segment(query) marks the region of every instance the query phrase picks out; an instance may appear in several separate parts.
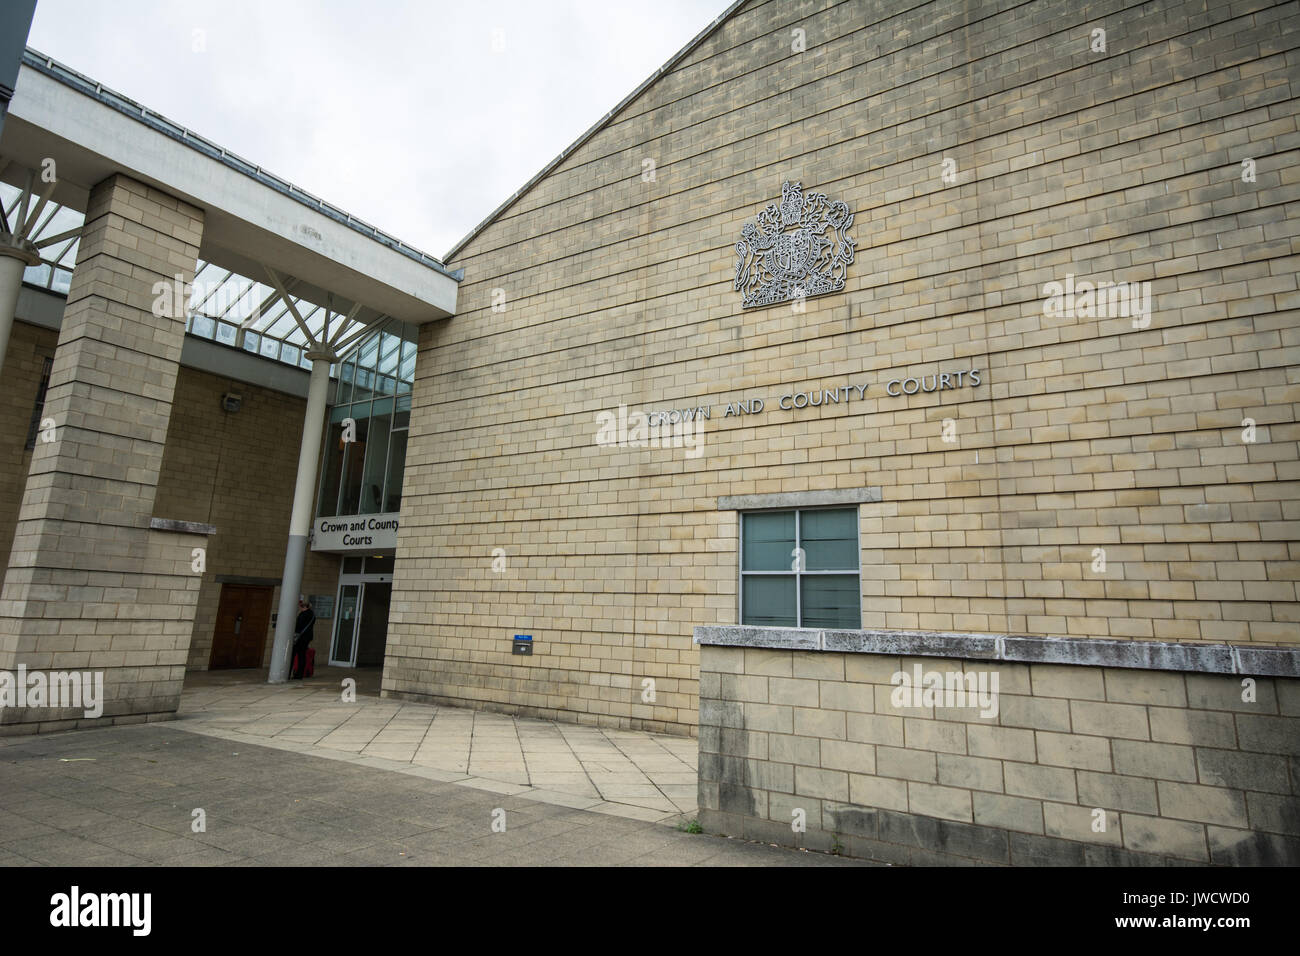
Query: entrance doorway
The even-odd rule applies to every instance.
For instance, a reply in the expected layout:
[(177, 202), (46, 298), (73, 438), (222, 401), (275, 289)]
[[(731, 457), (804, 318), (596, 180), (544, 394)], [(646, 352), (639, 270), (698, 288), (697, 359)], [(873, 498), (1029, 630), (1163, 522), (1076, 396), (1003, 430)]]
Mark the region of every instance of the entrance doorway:
[(209, 665), (210, 669), (243, 668), (261, 667), (270, 618), (273, 588), (261, 586), (223, 584), (214, 629), (212, 650)]
[(389, 608), (392, 588), (392, 574), (342, 574), (340, 579), (334, 629), (330, 647), (329, 664), (333, 666), (354, 667), (375, 666), (383, 664)]

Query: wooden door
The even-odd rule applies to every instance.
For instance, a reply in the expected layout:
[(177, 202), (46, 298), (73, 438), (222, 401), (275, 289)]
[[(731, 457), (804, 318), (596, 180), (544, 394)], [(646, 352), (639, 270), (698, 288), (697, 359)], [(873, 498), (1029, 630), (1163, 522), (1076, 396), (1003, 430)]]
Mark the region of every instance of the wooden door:
[(272, 588), (265, 587), (223, 584), (214, 632), (210, 668), (254, 668), (261, 666), (271, 611)]

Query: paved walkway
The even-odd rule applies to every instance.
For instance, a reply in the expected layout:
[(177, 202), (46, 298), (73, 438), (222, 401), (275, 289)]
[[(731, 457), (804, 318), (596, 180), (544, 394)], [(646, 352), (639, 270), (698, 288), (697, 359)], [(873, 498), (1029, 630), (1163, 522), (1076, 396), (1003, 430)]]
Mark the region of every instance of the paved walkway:
[[(175, 729), (388, 770), (567, 807), (612, 814), (650, 822), (669, 822), (694, 815), (697, 801), (697, 739), (633, 731), (604, 730), (579, 725), (443, 706), (378, 698), (379, 669), (321, 669), (312, 680), (272, 686), (265, 683), (265, 671), (204, 672), (188, 675), (178, 720), (167, 725)], [(343, 677), (357, 679), (356, 703), (343, 703), (341, 689)]]
[[(578, 809), (427, 778), (428, 767), (399, 772), (344, 759), (325, 759), (211, 735), (180, 731), (176, 721), (38, 736), (0, 738), (0, 866), (247, 865), (305, 866), (436, 865), (826, 866), (859, 865), (858, 861), (679, 831), (671, 826)], [(203, 832), (193, 832), (198, 810), (202, 810)]]

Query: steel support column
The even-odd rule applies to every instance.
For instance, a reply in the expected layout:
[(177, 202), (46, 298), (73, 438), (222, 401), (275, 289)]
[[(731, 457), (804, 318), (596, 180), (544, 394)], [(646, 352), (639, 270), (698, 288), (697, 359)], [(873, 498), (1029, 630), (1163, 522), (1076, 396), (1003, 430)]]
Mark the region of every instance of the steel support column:
[(37, 264), (41, 259), (34, 245), (26, 240), (7, 233), (0, 233), (0, 370), (3, 367), (25, 269), (29, 266)]
[(288, 540), (268, 682), (283, 683), (288, 679), (304, 566), (313, 514), (319, 457), (327, 403), (330, 366), (338, 357), (331, 351), (310, 350), (306, 353), (312, 364)]

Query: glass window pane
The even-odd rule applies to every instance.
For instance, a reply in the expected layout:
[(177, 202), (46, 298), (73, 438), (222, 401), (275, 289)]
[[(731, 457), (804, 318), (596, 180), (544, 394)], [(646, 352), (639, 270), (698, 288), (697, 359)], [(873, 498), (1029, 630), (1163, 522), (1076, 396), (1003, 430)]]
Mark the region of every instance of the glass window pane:
[(59, 235), (83, 224), (84, 216), (67, 206), (60, 206), (52, 218), (48, 220), (37, 238), (47, 238)]
[(379, 371), (387, 375), (393, 375), (397, 370), (401, 342), (399, 338), (389, 333), (382, 333), (378, 367)]
[(368, 419), (356, 418), (355, 442), (347, 443), (344, 450), (342, 499), (339, 514), (357, 514), (362, 500), (363, 482), (363, 465), (366, 449), (368, 429)]
[(261, 344), (260, 353), (262, 356), (274, 359), (278, 358), (279, 354), (280, 345), (279, 341), (271, 338), (263, 337)]
[(209, 339), (213, 337), (215, 324), (212, 319), (201, 315), (195, 315), (192, 320), (191, 327), (191, 332), (196, 335)]
[(344, 585), (340, 590), (340, 598), (335, 620), (335, 631), (330, 654), (330, 663), (346, 666), (352, 666), (355, 649), (355, 620), (360, 600), (360, 585)]
[(389, 431), (391, 415), (373, 415), (369, 422), (369, 437), (363, 474), (363, 484), (361, 495), (360, 513), (369, 514), (377, 513), (383, 510), (383, 489), (384, 473), (387, 466)]
[(262, 333), (280, 338), (286, 336), (296, 325), (295, 321), (288, 308), (284, 306), (275, 319), (261, 325)]
[(407, 449), (408, 431), (393, 431), (391, 437), (384, 512), (395, 512), (400, 510), (400, 502), (403, 484), (404, 468)]
[(326, 453), (323, 467), (321, 489), (318, 505), (318, 517), (328, 517), (336, 515), (342, 468), (344, 446), (342, 442), (342, 429), (341, 420), (330, 423), (326, 437)]
[(857, 629), (861, 627), (860, 597), (859, 581), (857, 575), (801, 575), (802, 628), (840, 628)]
[(804, 511), (800, 513), (800, 546), (805, 550), (807, 570), (840, 570), (857, 569), (859, 565), (857, 541), (857, 510), (853, 508), (843, 509)]
[(338, 392), (336, 401), (340, 404), (345, 404), (351, 402), (352, 398), (352, 385), (354, 373), (354, 365), (350, 362), (346, 362), (341, 365), (339, 376)]
[(766, 575), (748, 576), (742, 578), (742, 605), (743, 609), (742, 624), (764, 626), (797, 626), (796, 613), (795, 576)]
[(368, 401), (372, 396), (371, 386), (374, 373), (358, 366), (355, 373), (352, 402)]
[(250, 331), (246, 331), (244, 337), (244, 349), (251, 352), (258, 353), (260, 346), (260, 337), (257, 333)]
[(231, 346), (235, 346), (238, 331), (236, 326), (225, 323), (218, 323), (217, 328), (216, 340), (224, 344)]
[(769, 570), (791, 570), (793, 559), (792, 553), (795, 546), (795, 518), (794, 511), (744, 514), (742, 571)]
[(402, 348), (402, 357), (398, 375), (398, 393), (406, 393), (410, 391), (413, 380), (416, 361), (416, 343), (404, 342)]
[(359, 348), (357, 360), (359, 367), (373, 370), (376, 366), (376, 362), (378, 353), (378, 335), (371, 335), (366, 340)]

